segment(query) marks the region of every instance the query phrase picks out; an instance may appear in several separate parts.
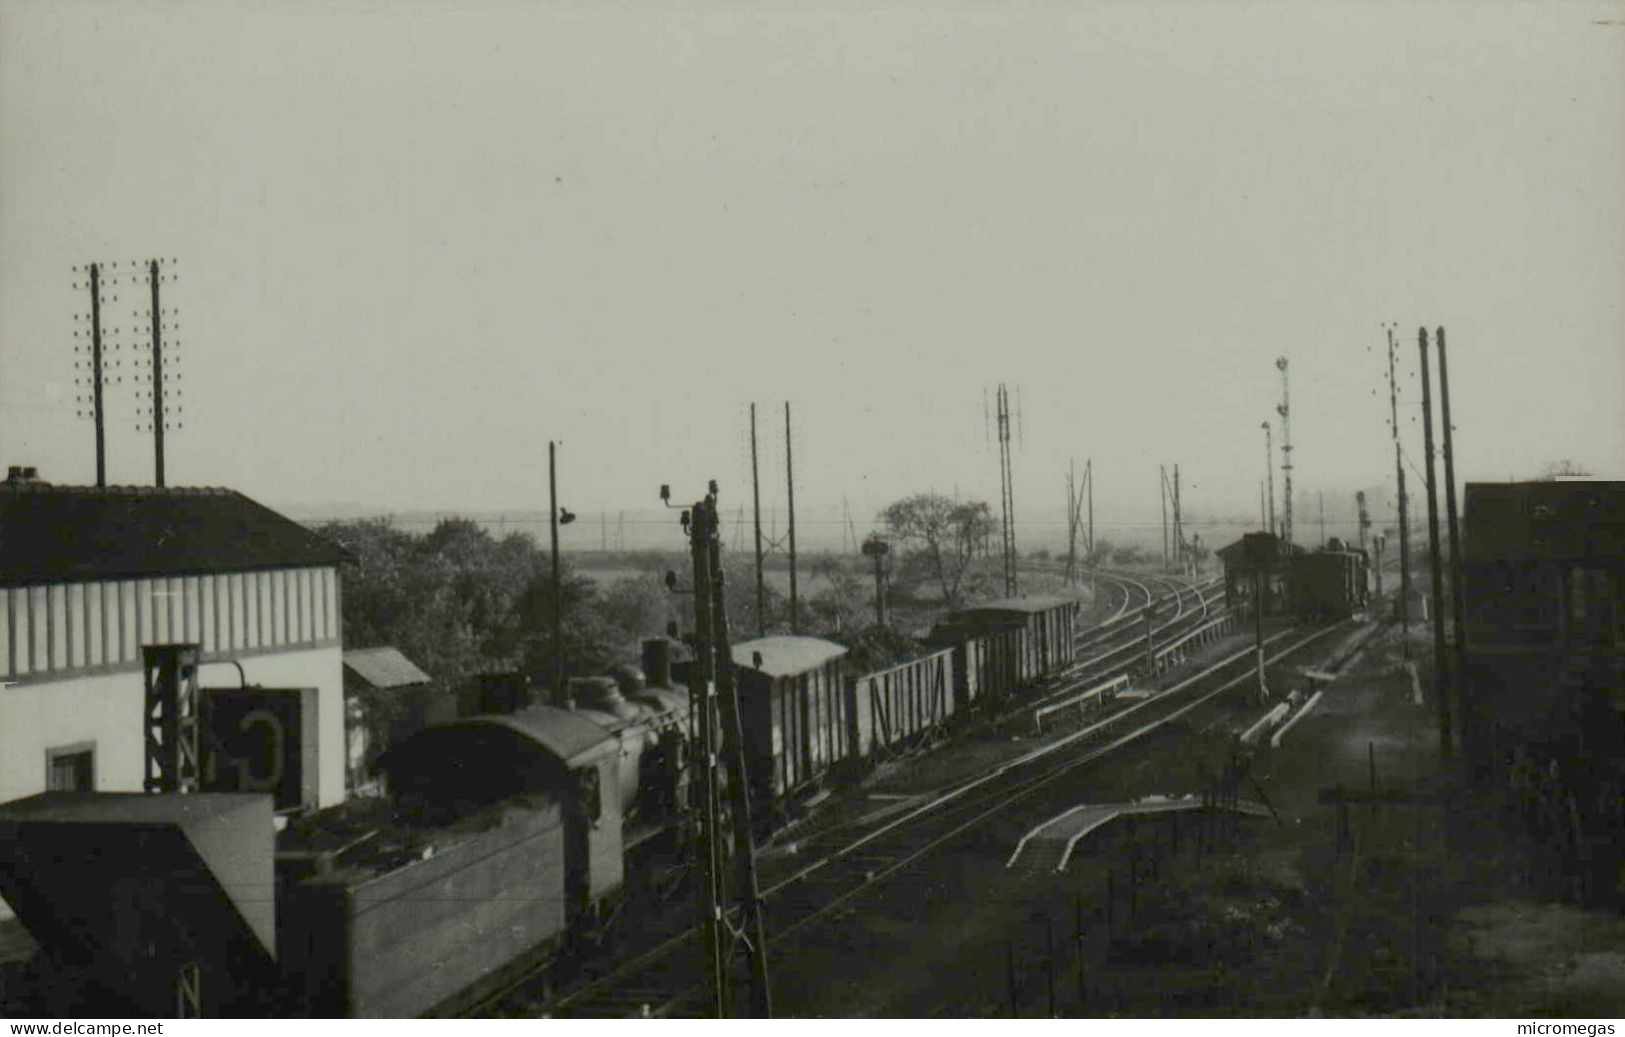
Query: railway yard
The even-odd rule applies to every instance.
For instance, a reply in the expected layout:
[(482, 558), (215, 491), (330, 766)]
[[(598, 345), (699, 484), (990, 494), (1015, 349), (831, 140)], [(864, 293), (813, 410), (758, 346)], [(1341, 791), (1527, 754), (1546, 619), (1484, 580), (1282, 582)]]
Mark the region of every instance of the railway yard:
[[(1111, 576), (1112, 592), (1077, 637), (1079, 654), (1037, 693), (938, 744), (921, 744), (883, 762), (862, 786), (822, 803), (817, 813), (782, 831), (760, 857), (762, 889), (779, 1007), (790, 1014), (825, 1014), (832, 1003), (844, 1014), (985, 1014), (1010, 1010), (1009, 990), (982, 991), (968, 1001), (941, 1003), (945, 971), (960, 970), (967, 976), (1015, 975), (1009, 936), (1011, 915), (1036, 910), (1054, 893), (1046, 869), (1011, 854), (1028, 830), (1083, 795), (1106, 802), (1195, 796), (1198, 802), (1154, 843), (1177, 846), (1182, 825), (1188, 852), (1207, 840), (1209, 860), (1222, 861), (1244, 826), (1225, 807), (1241, 777), (1229, 756), (1257, 701), (1250, 637), (1236, 634), (1215, 580), (1196, 582)], [(535, 981), (521, 980), (474, 1005), (478, 1013), (588, 1017), (688, 1014), (704, 1009), (705, 979), (687, 906), (669, 912), (665, 925), (642, 926), (565, 985), (539, 993)], [(1368, 628), (1346, 623), (1306, 629), (1283, 626), (1265, 636), (1271, 678), (1290, 683), (1294, 672), (1349, 652), (1350, 637), (1369, 636)], [(1141, 825), (1131, 820), (1093, 838), (1068, 881), (1078, 884), (1130, 839), (1133, 870), (1111, 880), (1127, 888), (1147, 880), (1136, 839), (1115, 829)], [(1104, 1001), (1072, 1002), (1072, 1012), (1126, 1006), (1121, 992), (1110, 992)], [(991, 947), (1007, 957), (999, 968), (972, 967)], [(1099, 925), (1100, 891), (1089, 890), (1090, 933)], [(1154, 601), (1150, 653), (1146, 651), (1144, 608)], [(1077, 885), (1076, 905), (1063, 916), (1081, 919), (1084, 885)], [(908, 962), (879, 973), (852, 963)], [(1073, 957), (1090, 950), (1072, 934)], [(1132, 889), (1125, 905), (1150, 892)]]
[(246, 3), (14, 0), (0, 26), (0, 794), (0, 1016), (83, 1034), (79, 1020), (399, 1020), (466, 1032), (499, 1020), (1046, 1019), (1501, 1019), (1532, 1035), (1613, 1033), (1588, 1019), (1625, 1013), (1625, 369), (1618, 286), (1625, 281), (1625, 0), (1477, 5), (1098, 3)]

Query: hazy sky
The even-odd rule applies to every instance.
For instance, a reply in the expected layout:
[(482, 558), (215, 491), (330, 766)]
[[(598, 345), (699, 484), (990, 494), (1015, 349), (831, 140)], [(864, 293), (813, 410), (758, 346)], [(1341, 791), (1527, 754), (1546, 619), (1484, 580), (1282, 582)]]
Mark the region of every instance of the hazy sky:
[[(546, 507), (546, 440), (563, 440), (561, 482), (575, 511), (649, 506), (662, 481), (689, 500), (716, 476), (730, 508), (749, 499), (746, 405), (763, 404), (764, 476), (782, 480), (782, 401), (795, 402), (797, 505), (837, 510), (848, 497), (860, 527), (888, 499), (932, 487), (998, 500), (997, 456), (984, 445), (983, 389), (1001, 380), (1019, 388), (1026, 429), (1015, 458), (1019, 514), (1059, 520), (1067, 458), (1094, 457), (1102, 519), (1157, 521), (1157, 464), (1180, 462), (1192, 509), (1256, 515), (1265, 420), (1280, 396), (1274, 357), (1290, 356), (1298, 487), (1340, 495), (1391, 477), (1381, 323), (1401, 325), (1413, 456), (1422, 463), (1414, 373), (1418, 324), (1448, 327), (1460, 478), (1527, 476), (1559, 457), (1624, 472), (1625, 4), (894, 4), (110, 3), (10, 0), (0, 8), (0, 458), (66, 483), (94, 480), (92, 426), (74, 417), (74, 264), (161, 255), (179, 259), (164, 302), (180, 309), (185, 428), (170, 438), (170, 483), (231, 485), (274, 505), (470, 509)], [(125, 390), (109, 395), (110, 481), (151, 482), (151, 450)], [(126, 352), (141, 341), (128, 314), (141, 290), (124, 282), (119, 303)]]

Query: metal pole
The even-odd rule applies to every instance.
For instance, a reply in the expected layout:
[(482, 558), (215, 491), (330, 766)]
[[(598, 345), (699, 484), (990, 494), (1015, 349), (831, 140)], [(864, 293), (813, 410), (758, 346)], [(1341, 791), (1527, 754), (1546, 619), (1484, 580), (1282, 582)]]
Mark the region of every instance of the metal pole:
[(1085, 486), (1087, 493), (1088, 525), (1087, 552), (1092, 562), (1095, 550), (1095, 544), (1093, 508), (1092, 459), (1087, 459), (1086, 463)]
[(1159, 491), (1162, 516), (1163, 558), (1162, 570), (1167, 573), (1169, 566), (1169, 538), (1167, 504), (1167, 481), (1166, 466), (1159, 465)]
[(1323, 550), (1327, 542), (1325, 531), (1324, 496), (1323, 491), (1317, 491), (1317, 496), (1319, 519), (1319, 545)]
[(1281, 373), (1283, 397), (1278, 409), (1281, 418), (1283, 431), (1282, 466), (1284, 479), (1283, 490), (1283, 511), (1281, 533), (1282, 537), (1290, 547), (1294, 539), (1292, 484), (1292, 466), (1290, 432), (1290, 409), (1288, 367), (1288, 360), (1284, 356), (1277, 359), (1276, 364)]
[(1177, 462), (1174, 466), (1174, 472), (1172, 496), (1173, 510), (1173, 527), (1176, 555), (1176, 566), (1181, 575), (1185, 575), (1186, 569), (1186, 562), (1185, 541), (1183, 535), (1180, 483), (1180, 469)]
[(693, 646), (695, 655), (689, 683), (690, 701), (699, 742), (697, 765), (702, 770), (701, 793), (705, 799), (700, 810), (705, 850), (701, 858), (706, 894), (700, 906), (702, 942), (707, 954), (707, 974), (711, 988), (711, 1014), (718, 1019), (729, 1015), (728, 972), (724, 959), (722, 874), (723, 850), (720, 832), (720, 813), (713, 701), (713, 644), (711, 632), (710, 570), (700, 508), (696, 507), (687, 517), (694, 585), (695, 631)]
[(755, 540), (756, 605), (758, 637), (766, 637), (766, 629), (763, 534), (761, 523), (756, 424), (756, 406), (753, 402), (750, 406), (750, 427), (753, 503)]
[(1401, 581), (1399, 611), (1402, 630), (1402, 650), (1405, 657), (1409, 658), (1409, 600), (1411, 595), (1408, 523), (1408, 500), (1400, 434), (1397, 418), (1397, 383), (1395, 369), (1396, 346), (1392, 328), (1387, 329), (1391, 414), (1391, 428), (1395, 451)]
[(790, 584), (789, 593), (790, 628), (792, 634), (799, 633), (798, 614), (797, 571), (793, 463), (790, 402), (785, 402), (786, 453), (788, 504), (788, 539)]
[(1277, 534), (1274, 491), (1273, 486), (1273, 463), (1272, 428), (1269, 422), (1265, 421), (1261, 425), (1266, 435), (1266, 473), (1268, 485), (1268, 522), (1267, 531), (1273, 535)]
[(94, 422), (96, 461), (96, 484), (99, 489), (106, 486), (102, 349), (100, 315), (100, 297), (99, 264), (93, 263), (89, 266), (92, 309), (92, 355), (94, 406)]
[(160, 488), (165, 487), (164, 448), (164, 396), (161, 339), (160, 280), (158, 260), (152, 260), (149, 264), (149, 275), (151, 294), (152, 372), (152, 424), (154, 435), (155, 459), (155, 485)]
[(1067, 509), (1069, 540), (1069, 545), (1066, 568), (1066, 580), (1069, 585), (1075, 583), (1077, 578), (1077, 568), (1076, 545), (1078, 529), (1077, 502), (1077, 492), (1075, 476), (1075, 461), (1069, 459), (1069, 469), (1067, 479)]
[(1456, 489), (1453, 462), (1453, 431), (1451, 421), (1445, 329), (1440, 326), (1436, 332), (1436, 344), (1438, 352), (1447, 528), (1450, 551), (1450, 575), (1454, 652), (1453, 685), (1457, 711), (1466, 738), (1465, 668), (1464, 605)]
[(1427, 331), (1419, 328), (1419, 354), (1422, 376), (1424, 433), (1432, 595), (1432, 617), (1434, 632), (1434, 685), (1438, 706), (1438, 719), (1441, 754), (1448, 758), (1452, 753), (1452, 731), (1446, 691), (1449, 682), (1445, 640), (1445, 619), (1442, 608), (1442, 563), (1436, 487), (1429, 362), (1427, 355)]
[(548, 445), (549, 457), (550, 540), (551, 544), (551, 585), (553, 602), (552, 629), (553, 678), (552, 697), (554, 706), (563, 706), (565, 702), (563, 645), (562, 640), (562, 600), (559, 549), (559, 510), (556, 491), (556, 443), (550, 440)]
[(725, 601), (725, 575), (721, 558), (720, 528), (714, 492), (703, 502), (704, 524), (709, 558), (712, 625), (724, 751), (732, 772), (728, 785), (733, 813), (735, 850), (742, 915), (741, 925), (749, 954), (751, 982), (750, 1006), (753, 1018), (770, 1018), (772, 1013), (765, 928), (757, 876), (750, 793), (739, 706), (734, 678)]

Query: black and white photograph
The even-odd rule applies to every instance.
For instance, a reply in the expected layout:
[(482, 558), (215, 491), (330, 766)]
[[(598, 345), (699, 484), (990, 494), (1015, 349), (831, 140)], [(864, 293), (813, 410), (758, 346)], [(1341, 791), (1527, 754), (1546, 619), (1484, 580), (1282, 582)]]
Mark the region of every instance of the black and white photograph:
[(1451, 1020), (1501, 1035), (1611, 1035), (1625, 996), (1625, 0), (941, 0), (3, 0), (0, 15), (0, 1008), (10, 1033), (162, 1035), (170, 1020), (429, 1020), (464, 1033), (488, 1020), (941, 1020), (984, 1027), (1053, 1019), (1156, 1032)]

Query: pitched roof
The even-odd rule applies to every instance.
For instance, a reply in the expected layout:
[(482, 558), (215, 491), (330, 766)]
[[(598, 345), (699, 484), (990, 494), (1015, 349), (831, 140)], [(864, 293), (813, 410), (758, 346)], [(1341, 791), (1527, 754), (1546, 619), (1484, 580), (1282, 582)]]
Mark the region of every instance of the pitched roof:
[(392, 645), (360, 649), (346, 649), (343, 653), (343, 666), (373, 688), (386, 689), (429, 683), (433, 680)]
[[(811, 671), (830, 661), (846, 654), (848, 649), (840, 644), (813, 637), (778, 635), (736, 643), (731, 646), (732, 661), (738, 667), (756, 670), (773, 677), (797, 676)], [(754, 661), (758, 652), (762, 658), (759, 665)]]
[(0, 482), (0, 584), (8, 584), (333, 565), (350, 557), (341, 547), (237, 492), (223, 488), (76, 487)]

